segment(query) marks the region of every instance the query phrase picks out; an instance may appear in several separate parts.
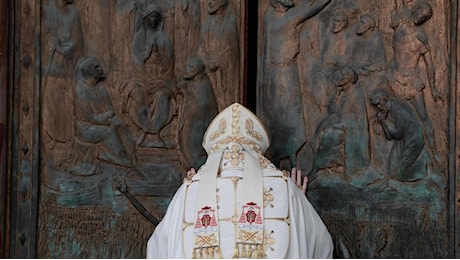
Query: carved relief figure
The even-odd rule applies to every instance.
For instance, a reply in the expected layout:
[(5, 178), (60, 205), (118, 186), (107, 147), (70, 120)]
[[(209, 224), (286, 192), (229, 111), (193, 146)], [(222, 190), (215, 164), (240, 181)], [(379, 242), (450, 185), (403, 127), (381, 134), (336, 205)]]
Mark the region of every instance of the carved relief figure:
[(80, 17), (78, 11), (73, 3), (73, 0), (51, 0), (45, 7), (45, 24), (51, 36), (50, 56), (49, 63), (46, 69), (47, 74), (57, 77), (69, 77), (73, 75), (76, 64), (79, 58), (83, 55), (84, 39), (81, 26)]
[[(309, 96), (313, 97), (316, 105), (320, 106), (321, 112), (317, 118), (321, 119), (327, 112), (327, 108), (329, 101), (330, 92), (335, 93), (335, 83), (330, 80), (331, 73), (339, 67), (342, 66), (350, 61), (351, 49), (354, 39), (352, 32), (348, 29), (348, 18), (344, 11), (336, 11), (329, 29), (326, 33), (326, 38), (321, 50), (320, 60), (317, 61), (315, 67), (310, 76), (312, 80), (314, 88), (308, 91)], [(311, 122), (310, 124), (316, 127), (317, 122)], [(316, 120), (312, 118), (311, 120)]]
[(201, 28), (200, 38), (201, 37), (198, 53), (205, 65), (213, 88), (216, 95), (219, 111), (236, 101), (239, 101), (240, 95), (240, 57), (239, 34), (236, 17), (231, 7), (228, 0), (207, 0), (208, 13), (209, 15), (204, 22)]
[(333, 66), (337, 64), (345, 64), (349, 62), (351, 49), (350, 49), (353, 44), (353, 38), (349, 29), (349, 23), (347, 15), (344, 11), (339, 10), (335, 13), (329, 30), (326, 34), (326, 38), (323, 46), (321, 52), (321, 59), (323, 63), (327, 66)]
[(329, 109), (329, 115), (321, 121), (318, 126), (316, 135), (318, 141), (313, 169), (311, 172), (312, 180), (318, 170), (330, 168), (339, 173), (344, 173), (345, 180), (352, 184), (355, 178), (365, 171), (370, 162), (369, 143), (369, 137), (367, 115), (364, 92), (361, 86), (357, 82), (358, 78), (356, 73), (348, 66), (336, 70), (332, 76), (337, 88), (336, 94), (332, 100)]
[(365, 14), (360, 17), (356, 30), (356, 33), (359, 37), (354, 41), (352, 54), (353, 60), (353, 69), (359, 74), (359, 81), (365, 89), (366, 93), (370, 93), (378, 86), (379, 86), (384, 79), (387, 71), (387, 62), (384, 44), (381, 34), (377, 26), (377, 22), (375, 16), (370, 14)]
[(211, 121), (218, 113), (218, 109), (215, 96), (209, 79), (205, 70), (205, 66), (199, 57), (192, 57), (185, 69), (183, 81), (179, 83), (179, 88), (184, 98), (183, 102), (181, 102), (181, 108), (179, 116), (179, 142), (182, 154), (185, 158), (187, 166), (183, 168), (194, 168), (198, 169), (206, 160), (206, 153), (202, 147), (202, 139), (207, 127)]
[(132, 137), (123, 123), (115, 114), (113, 106), (109, 95), (102, 82), (106, 79), (106, 75), (98, 61), (92, 58), (88, 58), (82, 62), (79, 76), (75, 88), (75, 131), (74, 148), (71, 154), (72, 165), (71, 172), (81, 175), (89, 175), (94, 174), (97, 169), (97, 159), (121, 166), (128, 167), (135, 169), (134, 144)]
[[(392, 17), (392, 21), (390, 25), (394, 30), (392, 45), (394, 52), (394, 56), (391, 65), (391, 88), (396, 96), (407, 100), (415, 110), (423, 124), (426, 139), (429, 146), (430, 153), (436, 153), (436, 148), (434, 131), (432, 123), (427, 113), (425, 103), (425, 98), (423, 90), (425, 87), (424, 77), (419, 66), (419, 61), (423, 59), (426, 69), (426, 75), (431, 92), (435, 101), (442, 99), (441, 94), (435, 84), (435, 69), (432, 60), (428, 38), (421, 25), (431, 18), (432, 14), (432, 10), (431, 5), (427, 2), (422, 1), (413, 6), (407, 5), (413, 1), (404, 0), (402, 11), (396, 10)], [(437, 156), (431, 159), (440, 160)]]
[(382, 158), (382, 147), (387, 144), (387, 140), (378, 132), (374, 131), (375, 128), (381, 129), (375, 117), (375, 113), (369, 112), (375, 110), (369, 100), (370, 93), (380, 86), (388, 86), (386, 77), (387, 71), (387, 61), (384, 43), (379, 28), (378, 30), (377, 19), (373, 14), (365, 13), (360, 16), (355, 31), (356, 36), (353, 45), (351, 53), (353, 68), (359, 75), (358, 82), (363, 88), (368, 114), (367, 113), (370, 131), (372, 155), (373, 166), (380, 169), (386, 158)]
[(192, 55), (195, 55), (200, 41), (201, 13), (200, 0), (178, 0), (176, 10), (177, 13), (175, 23), (180, 25), (175, 28), (176, 46), (176, 68), (175, 75), (182, 75), (183, 71)]
[(199, 41), (200, 29), (201, 18), (201, 14), (200, 1), (198, 0), (181, 0), (181, 7), (182, 13), (185, 19), (183, 26), (184, 26), (184, 30), (186, 34), (185, 37), (188, 49), (188, 53), (194, 53), (197, 49), (197, 45)]
[(299, 53), (299, 34), (297, 26), (320, 11), (328, 4), (331, 0), (316, 1), (311, 4), (300, 4), (296, 7), (292, 1), (271, 0), (271, 9), (266, 12), (264, 18), (263, 75), (261, 80), (263, 92), (262, 103), (263, 108), (259, 112), (267, 127), (270, 136), (274, 141), (268, 152), (275, 165), (279, 165), (281, 159), (289, 156), (291, 167), (296, 166), (296, 154), (306, 140), (302, 108), (302, 103), (299, 82), (299, 73), (296, 60)]
[(141, 71), (134, 79), (130, 79), (121, 89), (124, 94), (125, 98), (123, 105), (123, 111), (128, 113), (134, 124), (134, 134), (138, 145), (146, 147), (165, 147), (165, 142), (161, 139), (160, 132), (172, 119), (175, 113), (175, 108), (174, 93), (176, 86), (173, 79), (174, 73), (174, 50), (170, 38), (163, 29), (163, 19), (161, 10), (157, 5), (151, 4), (141, 13), (142, 25), (135, 33), (132, 49), (133, 60), (138, 64)]
[[(304, 118), (307, 123), (305, 123), (307, 143), (298, 153), (297, 158), (302, 157), (306, 159), (300, 161), (297, 167), (304, 168), (308, 172), (312, 169), (313, 153), (314, 134), (318, 124), (326, 115), (331, 93), (336, 91), (334, 84), (330, 79), (330, 74), (337, 68), (338, 64), (344, 64), (348, 62), (350, 58), (350, 48), (354, 35), (349, 28), (348, 18), (344, 10), (340, 9), (334, 13), (333, 18), (326, 32), (322, 32), (324, 41), (318, 41), (319, 35), (314, 38), (318, 43), (319, 54), (314, 56), (310, 55), (303, 58), (313, 65), (306, 72), (305, 79), (306, 83), (301, 82), (303, 109)], [(308, 23), (316, 21), (309, 19), (303, 26), (304, 30), (311, 30), (311, 26), (307, 26)], [(300, 44), (307, 45), (306, 49), (314, 43), (307, 41)], [(298, 68), (303, 68), (305, 64), (301, 63)]]
[[(313, 88), (307, 91), (308, 95), (314, 97), (314, 105), (319, 106), (320, 112), (315, 118), (309, 118), (309, 124), (314, 127), (316, 127), (319, 120), (327, 114), (327, 107), (329, 103), (330, 94), (336, 92), (335, 83), (330, 80), (330, 76), (338, 67), (342, 66), (350, 61), (351, 48), (354, 38), (352, 33), (349, 29), (348, 18), (344, 11), (337, 11), (334, 15), (333, 20), (328, 31), (325, 33), (326, 37), (321, 49), (320, 59), (316, 62), (316, 66), (310, 75), (313, 83)], [(312, 109), (309, 105), (308, 110)]]
[(45, 31), (49, 37), (44, 44), (48, 49), (48, 55), (44, 56), (43, 74), (44, 72), (43, 89), (43, 127), (45, 134), (46, 143), (52, 147), (57, 142), (70, 142), (73, 135), (73, 112), (72, 105), (73, 103), (72, 90), (70, 86), (74, 86), (74, 70), (79, 58), (83, 55), (84, 47), (84, 41), (79, 14), (72, 0), (51, 0), (44, 7), (44, 19)]
[(150, 4), (140, 13), (142, 14), (140, 18), (143, 21), (138, 24), (142, 24), (135, 33), (133, 41), (132, 50), (133, 60), (145, 70), (146, 76), (150, 76), (152, 80), (168, 80), (173, 77), (174, 57), (174, 52), (170, 37), (164, 30), (162, 11), (160, 7), (154, 4)]
[(401, 181), (415, 181), (427, 175), (426, 162), (426, 153), (423, 153), (424, 149), (424, 140), (422, 127), (417, 115), (409, 105), (405, 102), (389, 96), (388, 92), (382, 89), (377, 89), (370, 97), (372, 104), (378, 108), (377, 118), (383, 129), (385, 136), (388, 141), (395, 140), (388, 161), (388, 171), (389, 175)]

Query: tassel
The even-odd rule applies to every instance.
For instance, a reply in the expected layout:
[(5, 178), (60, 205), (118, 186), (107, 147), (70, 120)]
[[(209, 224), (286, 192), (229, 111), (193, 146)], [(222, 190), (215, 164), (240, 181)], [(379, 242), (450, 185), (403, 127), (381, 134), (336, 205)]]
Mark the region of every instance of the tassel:
[(198, 249), (199, 255), (198, 253), (198, 258), (201, 259), (203, 258), (202, 252), (202, 248), (200, 248)]
[(258, 255), (257, 244), (254, 244), (253, 246), (252, 257), (250, 258), (257, 259), (258, 257)]
[(197, 259), (196, 249), (193, 249), (192, 258), (193, 259)]
[(248, 258), (253, 258), (253, 249), (251, 244), (248, 244), (247, 257)]
[(246, 250), (245, 245), (243, 242), (242, 247), (242, 248), (240, 256), (242, 258), (247, 258)]
[(259, 257), (262, 258), (266, 258), (267, 257), (264, 250), (264, 246), (262, 245), (260, 245)]
[(216, 251), (217, 255), (218, 260), (219, 259), (222, 259), (221, 250), (220, 252), (220, 247), (217, 247), (216, 249), (217, 253)]
[(235, 246), (233, 256), (233, 257), (231, 258), (236, 259), (240, 258), (239, 252), (239, 248), (238, 243), (235, 243)]
[(208, 250), (208, 257), (209, 259), (213, 259), (214, 257), (214, 252), (213, 247), (209, 247)]

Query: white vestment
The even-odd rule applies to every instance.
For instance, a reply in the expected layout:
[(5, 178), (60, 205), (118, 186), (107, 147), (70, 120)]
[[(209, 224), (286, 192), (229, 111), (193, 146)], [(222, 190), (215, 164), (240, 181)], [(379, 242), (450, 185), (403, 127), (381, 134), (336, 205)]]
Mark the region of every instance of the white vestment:
[[(306, 197), (290, 178), (274, 167), (272, 163), (263, 156), (258, 154), (263, 174), (263, 211), (264, 239), (263, 248), (266, 258), (323, 258), (332, 258), (333, 252), (333, 245), (331, 237), (327, 229), (317, 213)], [(173, 198), (163, 219), (156, 228), (147, 245), (147, 258), (192, 258), (194, 238), (194, 226), (196, 219), (196, 203), (199, 184), (202, 175), (199, 171), (190, 181), (185, 182), (178, 190)], [(245, 196), (238, 189), (241, 178), (244, 178), (243, 167), (226, 167), (225, 157), (220, 165), (220, 173), (217, 177), (217, 202), (219, 229), (220, 249), (222, 258), (231, 258), (234, 254), (238, 218), (241, 212), (241, 202), (237, 199)]]

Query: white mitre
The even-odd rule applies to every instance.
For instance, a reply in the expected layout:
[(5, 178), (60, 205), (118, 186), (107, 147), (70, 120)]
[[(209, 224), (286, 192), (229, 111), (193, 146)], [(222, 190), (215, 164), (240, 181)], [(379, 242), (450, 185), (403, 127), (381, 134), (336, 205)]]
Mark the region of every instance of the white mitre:
[(264, 126), (256, 116), (249, 110), (238, 103), (234, 103), (218, 114), (210, 124), (204, 136), (202, 145), (209, 155), (210, 154), (225, 145), (231, 142), (236, 142), (249, 147), (259, 153), (263, 154), (270, 144), (268, 136)]
[[(222, 111), (211, 123), (204, 136), (203, 146), (208, 153), (208, 160), (193, 178), (187, 190), (187, 200), (192, 201), (185, 204), (184, 239), (184, 252), (186, 257), (199, 258), (284, 258), (289, 244), (289, 220), (288, 193), (286, 181), (286, 177), (278, 170), (262, 155), (269, 145), (269, 139), (264, 127), (254, 114), (237, 102)], [(263, 172), (263, 168), (270, 169), (268, 174)]]

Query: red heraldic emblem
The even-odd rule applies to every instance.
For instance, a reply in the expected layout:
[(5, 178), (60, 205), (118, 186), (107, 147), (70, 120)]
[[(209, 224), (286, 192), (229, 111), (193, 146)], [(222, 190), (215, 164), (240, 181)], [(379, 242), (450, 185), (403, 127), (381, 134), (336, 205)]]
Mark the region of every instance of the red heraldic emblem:
[(246, 213), (246, 221), (250, 223), (250, 224), (254, 223), (257, 215), (253, 209), (253, 207), (250, 207), (248, 211)]
[(241, 224), (248, 224), (252, 225), (254, 223), (259, 225), (262, 224), (261, 211), (260, 213), (261, 207), (259, 206), (253, 202), (248, 202), (247, 204), (242, 207), (242, 213), (240, 217), (239, 222)]
[(209, 215), (209, 211), (205, 211), (201, 219), (202, 226), (206, 228), (210, 225), (211, 221), (211, 216)]
[(208, 206), (204, 206), (198, 213), (198, 217), (195, 224), (195, 228), (201, 229), (202, 228), (215, 227), (213, 228), (217, 227), (217, 223), (215, 214), (215, 210)]

